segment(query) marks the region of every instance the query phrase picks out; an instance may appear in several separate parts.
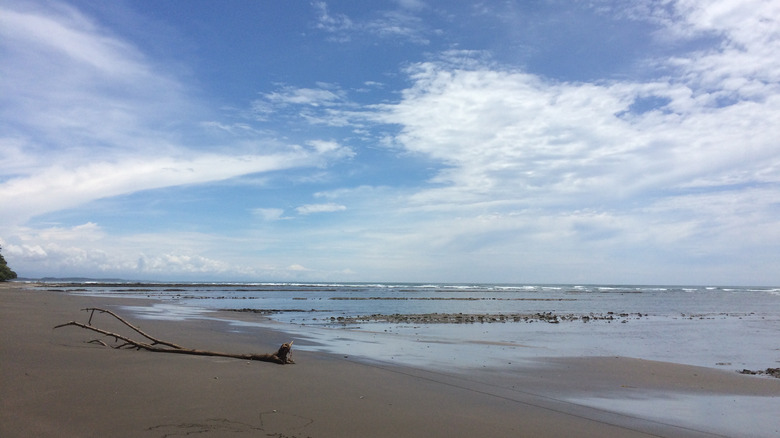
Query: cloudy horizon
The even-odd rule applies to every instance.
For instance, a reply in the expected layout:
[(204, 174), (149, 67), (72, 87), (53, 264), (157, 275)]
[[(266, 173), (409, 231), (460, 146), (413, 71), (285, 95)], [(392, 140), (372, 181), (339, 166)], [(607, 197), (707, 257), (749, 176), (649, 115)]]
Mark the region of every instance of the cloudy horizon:
[(40, 1), (0, 4), (0, 153), (0, 243), (4, 257), (20, 277), (80, 277), (152, 280), (257, 281), (336, 281), (780, 285), (780, 22), (780, 3), (760, 0), (596, 2), (490, 2), (456, 5), (441, 1), (401, 0), (360, 5), (338, 2), (190, 2), (186, 5), (148, 1)]

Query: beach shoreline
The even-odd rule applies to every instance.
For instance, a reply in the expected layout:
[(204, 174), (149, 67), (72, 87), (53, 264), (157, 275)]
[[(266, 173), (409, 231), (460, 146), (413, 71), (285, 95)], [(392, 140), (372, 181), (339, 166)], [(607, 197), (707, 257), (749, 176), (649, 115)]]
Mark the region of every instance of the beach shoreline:
[[(225, 358), (168, 355), (134, 350), (115, 350), (85, 342), (96, 336), (76, 327), (52, 328), (71, 320), (86, 320), (82, 307), (118, 308), (130, 305), (148, 305), (149, 299), (105, 298), (31, 289), (30, 283), (0, 283), (0, 352), (2, 376), (0, 435), (7, 437), (46, 436), (181, 436), (198, 432), (198, 436), (376, 437), (501, 436), (638, 436), (698, 437), (715, 436), (776, 436), (780, 426), (771, 421), (734, 420), (743, 434), (706, 425), (707, 420), (665, 418), (660, 411), (628, 412), (618, 406), (625, 399), (732, 399), (750, 398), (755, 420), (765, 417), (764, 411), (775, 412), (780, 398), (780, 380), (707, 368), (619, 357), (552, 358), (501, 369), (464, 370), (433, 370), (362, 359), (348, 355), (294, 350), (295, 365), (282, 365)], [(235, 329), (226, 321), (209, 318), (178, 321), (150, 320), (135, 321), (147, 332), (189, 347), (244, 353), (270, 353), (293, 336), (278, 323), (279, 330), (252, 326)]]

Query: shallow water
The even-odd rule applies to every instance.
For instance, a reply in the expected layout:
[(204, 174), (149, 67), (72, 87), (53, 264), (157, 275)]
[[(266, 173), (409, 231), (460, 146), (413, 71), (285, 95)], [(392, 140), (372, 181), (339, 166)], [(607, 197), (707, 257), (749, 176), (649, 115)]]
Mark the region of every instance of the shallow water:
[(758, 397), (735, 395), (709, 395), (705, 396), (689, 394), (688, 393), (645, 393), (640, 397), (626, 398), (604, 397), (590, 397), (570, 398), (566, 401), (621, 413), (677, 426), (706, 432), (721, 436), (729, 436), (745, 438), (772, 438), (780, 435), (780, 399), (769, 397)]

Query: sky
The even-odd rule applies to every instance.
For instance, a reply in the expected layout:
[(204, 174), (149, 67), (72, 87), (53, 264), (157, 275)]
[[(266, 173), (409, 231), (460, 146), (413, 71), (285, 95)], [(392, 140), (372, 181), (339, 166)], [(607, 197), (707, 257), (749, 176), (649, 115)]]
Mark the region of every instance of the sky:
[(79, 277), (174, 281), (287, 281), (780, 285), (780, 17), (780, 2), (773, 0), (687, 0), (583, 1), (563, 0), (458, 2), (426, 0), (328, 1), (25, 1), (0, 1), (0, 246), (9, 265), (21, 277)]

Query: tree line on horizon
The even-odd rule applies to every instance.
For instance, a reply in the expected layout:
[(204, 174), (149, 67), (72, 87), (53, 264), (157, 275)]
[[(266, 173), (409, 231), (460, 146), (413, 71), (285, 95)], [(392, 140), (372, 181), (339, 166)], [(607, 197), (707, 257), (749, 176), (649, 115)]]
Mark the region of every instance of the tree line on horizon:
[[(17, 278), (17, 273), (12, 270), (8, 266), (6, 261), (0, 253), (0, 281), (5, 281)], [(2, 249), (0, 246), (0, 250)]]

